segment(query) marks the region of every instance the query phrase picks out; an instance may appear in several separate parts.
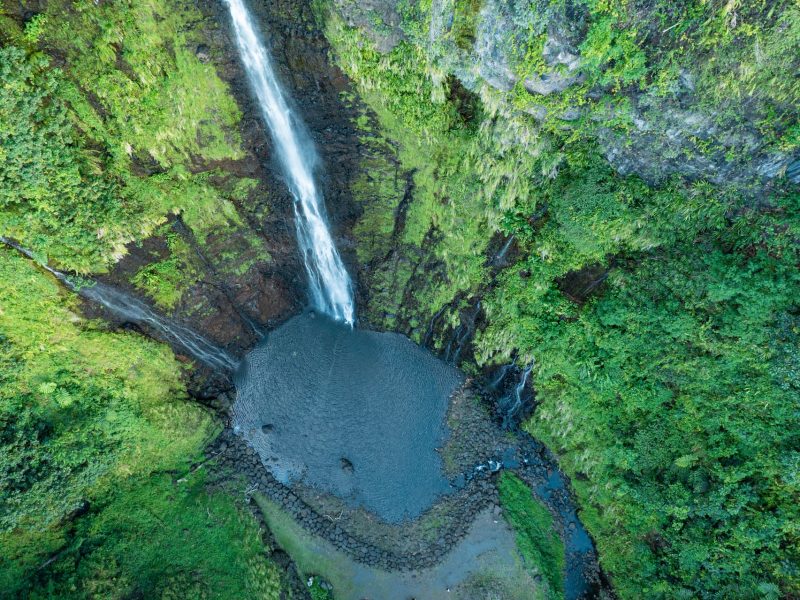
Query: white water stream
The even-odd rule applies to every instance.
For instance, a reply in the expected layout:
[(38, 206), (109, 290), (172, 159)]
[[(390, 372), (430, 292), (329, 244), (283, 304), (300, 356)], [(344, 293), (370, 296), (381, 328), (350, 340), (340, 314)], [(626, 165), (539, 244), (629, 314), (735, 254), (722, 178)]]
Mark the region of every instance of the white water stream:
[(95, 281), (78, 282), (70, 276), (49, 266), (29, 250), (7, 238), (0, 236), (0, 242), (14, 249), (35, 262), (50, 273), (64, 285), (71, 290), (90, 301), (100, 304), (117, 316), (127, 321), (148, 327), (163, 338), (175, 345), (182, 347), (191, 355), (212, 368), (224, 371), (235, 371), (238, 365), (238, 360), (196, 332), (164, 317), (139, 300), (119, 290)]
[(327, 226), (324, 201), (314, 177), (314, 167), (317, 161), (315, 148), (298, 116), (292, 113), (276, 76), (269, 56), (243, 0), (225, 0), (230, 10), (237, 46), (251, 85), (271, 134), (294, 200), (295, 220), (298, 240), (309, 279), (309, 292), (312, 303), (317, 309), (335, 319), (352, 325), (355, 319), (355, 309), (350, 278), (337, 251)]

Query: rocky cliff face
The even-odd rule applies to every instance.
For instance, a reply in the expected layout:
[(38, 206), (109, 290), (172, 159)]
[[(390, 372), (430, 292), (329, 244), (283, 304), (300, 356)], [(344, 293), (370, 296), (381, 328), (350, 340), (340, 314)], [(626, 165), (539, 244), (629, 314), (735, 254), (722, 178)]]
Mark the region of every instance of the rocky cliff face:
[[(547, 126), (565, 130), (589, 130), (607, 159), (621, 175), (636, 174), (654, 184), (676, 176), (706, 180), (716, 184), (734, 184), (759, 189), (773, 181), (800, 184), (800, 156), (795, 143), (776, 142), (777, 135), (765, 121), (772, 108), (751, 92), (750, 96), (715, 94), (713, 76), (702, 62), (703, 56), (686, 53), (684, 57), (672, 60), (668, 72), (645, 76), (646, 62), (659, 58), (641, 55), (633, 43), (670, 53), (683, 42), (670, 39), (670, 26), (657, 24), (646, 3), (637, 4), (639, 22), (619, 16), (619, 25), (634, 33), (628, 40), (610, 31), (597, 31), (597, 15), (591, 15), (586, 3), (575, 1), (557, 3), (546, 0), (432, 0), (429, 11), (421, 11), (415, 3), (386, 0), (373, 0), (367, 3), (336, 0), (334, 7), (348, 24), (362, 28), (380, 52), (388, 52), (403, 40), (421, 46), (428, 57), (433, 74), (453, 74), (470, 90), (495, 98), (505, 112), (531, 115), (531, 129)], [(748, 44), (756, 68), (768, 68), (769, 44), (743, 34), (742, 44)], [(773, 16), (764, 23), (763, 35), (780, 36), (794, 25)], [(599, 77), (600, 71), (613, 71), (622, 65), (629, 71), (619, 78)], [(736, 63), (744, 80), (750, 64)], [(731, 35), (746, 24), (728, 22)]]
[[(793, 402), (783, 365), (761, 352), (796, 318), (798, 141), (800, 13), (792, 2), (744, 3), (670, 2), (666, 0), (566, 1), (431, 0), (423, 2), (330, 0), (321, 3), (335, 57), (368, 105), (358, 121), (369, 151), (353, 193), (365, 210), (355, 229), (361, 278), (371, 293), (361, 312), (376, 326), (402, 331), (473, 373), (494, 374), (494, 382), (512, 371), (533, 388), (535, 410), (523, 426), (553, 449), (570, 478), (619, 597), (713, 595), (721, 590), (768, 589), (791, 595), (798, 586), (794, 572), (776, 572), (774, 564), (793, 561), (772, 541), (748, 549), (736, 539), (764, 532), (763, 515), (771, 515), (782, 466), (772, 475), (750, 451), (727, 445), (725, 459), (703, 463), (718, 448), (716, 420), (726, 406), (738, 432), (755, 426), (778, 435), (774, 423)], [(754, 478), (726, 490), (754, 507), (749, 513), (726, 513), (719, 500), (733, 457), (737, 464), (752, 462)], [(776, 409), (747, 415), (752, 381), (761, 381)], [(787, 439), (764, 444), (777, 454), (793, 451)], [(703, 404), (686, 430), (683, 406)], [(689, 446), (699, 450), (704, 459), (683, 456)], [(723, 538), (736, 550), (721, 556)], [(664, 516), (685, 506), (679, 519)]]
[[(179, 244), (180, 297), (172, 306), (157, 306), (161, 311), (193, 328), (240, 357), (256, 343), (259, 329), (270, 329), (301, 310), (306, 302), (306, 281), (295, 238), (291, 197), (274, 158), (269, 134), (251, 95), (232, 40), (225, 6), (218, 2), (202, 2), (200, 7), (205, 19), (195, 25), (203, 41), (194, 49), (200, 61), (212, 63), (222, 79), (227, 82), (243, 113), (240, 129), (245, 157), (209, 165), (197, 165), (198, 171), (215, 168), (219, 183), (232, 186), (238, 181), (251, 181), (245, 194), (233, 200), (236, 209), (229, 225), (199, 240), (179, 215), (171, 217), (155, 237), (127, 246), (127, 253), (103, 280), (142, 298), (141, 275), (169, 258)], [(319, 172), (336, 241), (345, 259), (351, 262), (354, 249), (348, 235), (358, 214), (348, 192), (359, 160), (359, 144), (348, 111), (339, 98), (349, 84), (337, 67), (328, 60), (327, 41), (313, 24), (309, 8), (305, 3), (279, 2), (253, 6), (282, 79), (313, 136), (322, 159)], [(209, 385), (202, 373), (195, 386), (202, 395), (214, 395), (220, 384)], [(86, 306), (90, 313), (98, 309)]]

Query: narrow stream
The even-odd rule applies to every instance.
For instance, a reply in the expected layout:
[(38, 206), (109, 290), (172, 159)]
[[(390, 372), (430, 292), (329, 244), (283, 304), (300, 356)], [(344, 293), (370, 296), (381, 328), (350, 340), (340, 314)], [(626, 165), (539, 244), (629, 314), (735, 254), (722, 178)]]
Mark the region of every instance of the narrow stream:
[(234, 371), (238, 365), (238, 360), (196, 332), (159, 314), (140, 300), (120, 290), (96, 281), (80, 281), (39, 261), (31, 251), (4, 237), (0, 237), (1, 242), (31, 259), (51, 274), (65, 286), (85, 299), (103, 306), (116, 316), (128, 322), (147, 327), (160, 338), (175, 346), (183, 349), (191, 356), (209, 367), (228, 373)]

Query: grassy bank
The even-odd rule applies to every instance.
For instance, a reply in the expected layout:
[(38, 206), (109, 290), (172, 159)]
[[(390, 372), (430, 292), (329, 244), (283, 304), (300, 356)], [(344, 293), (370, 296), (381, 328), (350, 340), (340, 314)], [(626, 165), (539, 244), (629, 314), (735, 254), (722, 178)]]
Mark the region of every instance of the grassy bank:
[(505, 518), (511, 525), (517, 534), (517, 545), (525, 560), (526, 564), (534, 574), (541, 576), (548, 585), (541, 590), (545, 598), (562, 598), (564, 590), (565, 546), (554, 527), (553, 518), (548, 509), (534, 498), (529, 487), (515, 475), (505, 471), (500, 477), (498, 487)]

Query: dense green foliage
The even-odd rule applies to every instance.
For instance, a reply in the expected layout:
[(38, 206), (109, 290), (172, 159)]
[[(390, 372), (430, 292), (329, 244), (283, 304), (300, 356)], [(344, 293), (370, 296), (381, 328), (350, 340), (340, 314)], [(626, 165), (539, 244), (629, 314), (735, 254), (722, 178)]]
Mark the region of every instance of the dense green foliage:
[[(800, 594), (800, 354), (799, 197), (780, 177), (769, 186), (712, 186), (701, 178), (656, 177), (657, 185), (613, 171), (598, 144), (603, 129), (633, 134), (639, 108), (680, 107), (691, 87), (694, 105), (714, 117), (681, 151), (688, 158), (746, 160), (753, 131), (761, 141), (758, 150), (792, 152), (800, 146), (800, 9), (796, 1), (532, 0), (526, 38), (501, 39), (518, 83), (507, 93), (473, 80), (470, 91), (454, 76), (452, 54), (469, 55), (479, 34), (484, 4), (477, 0), (445, 0), (437, 8), (452, 7), (452, 27), (430, 38), (431, 2), (398, 2), (404, 39), (384, 54), (364, 34), (317, 2), (338, 62), (355, 83), (368, 108), (357, 122), (367, 155), (351, 190), (364, 211), (354, 229), (370, 295), (362, 313), (370, 322), (423, 337), (436, 314), (440, 331), (457, 324), (460, 310), (480, 297), (486, 319), (475, 343), (477, 367), (534, 360), (538, 407), (526, 428), (554, 449), (573, 481), (584, 521), (622, 598), (789, 597)], [(31, 262), (5, 249), (0, 252), (0, 590), (33, 597), (276, 597), (280, 578), (262, 555), (256, 524), (229, 495), (208, 492), (201, 472), (188, 472), (215, 429), (211, 416), (185, 399), (180, 367), (168, 350), (131, 332), (114, 334), (78, 316), (76, 302)], [(246, 199), (255, 182), (230, 176), (221, 165), (241, 157), (238, 108), (216, 71), (195, 54), (203, 17), (189, 0), (48, 1), (23, 23), (21, 7), (0, 9), (0, 234), (17, 239), (57, 265), (83, 273), (107, 271), (126, 251), (126, 245), (155, 235), (165, 243), (130, 279), (163, 309), (173, 309), (202, 274), (196, 251), (221, 234), (238, 238), (244, 258), (214, 253), (215, 267), (239, 273), (267, 257), (234, 206)], [(563, 558), (546, 513), (515, 478), (504, 475), (499, 485), (507, 517), (518, 532), (521, 550), (558, 591)], [(550, 16), (570, 13), (580, 33), (581, 77), (562, 92), (535, 96), (524, 87), (525, 78), (553, 74), (543, 58)], [(512, 234), (511, 265), (496, 273), (486, 255)], [(179, 213), (189, 232), (180, 236), (166, 220)]]
[(528, 566), (537, 574), (542, 575), (547, 584), (542, 591), (546, 598), (554, 598), (563, 597), (565, 558), (565, 546), (554, 528), (553, 518), (548, 509), (534, 498), (529, 487), (513, 473), (505, 472), (500, 475), (498, 488), (501, 502), (506, 520), (510, 523), (517, 535), (517, 545)]
[(127, 597), (135, 593), (150, 597), (178, 598), (188, 589), (196, 590), (196, 597), (274, 597), (280, 583), (274, 568), (264, 560), (257, 527), (251, 516), (222, 493), (206, 496), (201, 472), (182, 478), (215, 430), (211, 417), (185, 398), (179, 365), (167, 348), (134, 334), (111, 333), (76, 316), (74, 299), (60, 290), (57, 281), (11, 250), (0, 250), (0, 339), (2, 343), (0, 383), (0, 588), (9, 594), (17, 592), (34, 597)]
[[(28, 565), (27, 571), (3, 573), (17, 577), (5, 590), (24, 589), (28, 598), (125, 598), (133, 596), (171, 600), (187, 598), (254, 598), (274, 600), (280, 597), (281, 577), (275, 566), (266, 560), (257, 525), (245, 507), (236, 505), (229, 496), (221, 492), (208, 494), (202, 477), (194, 475), (176, 482), (169, 473), (125, 481), (110, 496), (102, 498), (90, 513), (76, 520), (51, 558), (52, 564), (42, 560), (40, 565)], [(21, 539), (4, 540), (12, 553)]]
[[(514, 107), (529, 108), (532, 96), (517, 88), (509, 100), (485, 85), (475, 97), (440, 68), (447, 59), (427, 35), (427, 5), (403, 13), (406, 38), (387, 54), (378, 53), (364, 31), (346, 26), (336, 13), (321, 11), (339, 63), (354, 80), (379, 122), (359, 121), (375, 157), (388, 148), (413, 183), (413, 200), (406, 203), (403, 231), (387, 227), (405, 186), (361, 179), (353, 190), (366, 206), (360, 225), (362, 253), (372, 294), (367, 314), (376, 324), (405, 327), (421, 340), (432, 317), (444, 310), (444, 323), (454, 324), (468, 297), (481, 297), (487, 323), (476, 339), (476, 360), (481, 366), (536, 359), (535, 382), (539, 407), (526, 427), (556, 451), (573, 481), (587, 524), (617, 591), (624, 597), (776, 597), (800, 592), (798, 446), (800, 361), (798, 323), (800, 204), (796, 190), (776, 185), (764, 190), (712, 186), (702, 180), (671, 178), (656, 186), (614, 172), (596, 148), (597, 123), (625, 130), (624, 109), (632, 91), (653, 98), (673, 96), (681, 62), (689, 57), (702, 63), (696, 89), (703, 105), (717, 110), (720, 127), (757, 123), (767, 143), (782, 149), (796, 148), (797, 114), (798, 8), (791, 3), (754, 3), (748, 7), (691, 3), (585, 2), (587, 35), (580, 52), (589, 63), (585, 80), (563, 93), (535, 99), (551, 112), (588, 103), (594, 117), (571, 122), (547, 118), (542, 124)], [(497, 232), (514, 236), (513, 262), (488, 287), (487, 243)], [(541, 69), (542, 29), (532, 31), (531, 48), (518, 57), (521, 74)], [(459, 48), (469, 41), (469, 27), (452, 27)], [(472, 15), (469, 2), (456, 2), (456, 18)]]
[[(562, 93), (535, 97), (525, 91), (521, 79), (514, 91), (515, 102), (522, 107), (537, 106), (546, 109), (548, 128), (564, 128), (564, 121), (561, 117), (566, 109), (580, 107), (586, 114), (575, 126), (585, 135), (595, 127), (612, 126), (623, 130), (633, 128), (630, 109), (632, 94), (636, 92), (640, 106), (665, 104), (679, 97), (686, 80), (699, 102), (697, 108), (709, 110), (717, 126), (739, 132), (748, 127), (755, 127), (765, 136), (767, 143), (784, 150), (796, 149), (800, 144), (798, 124), (800, 87), (796, 73), (800, 51), (800, 8), (794, 0), (714, 3), (697, 0), (677, 3), (658, 0), (585, 0), (572, 3), (570, 15), (580, 15), (585, 34), (579, 48), (583, 62), (582, 79)], [(508, 49), (518, 55), (514, 70), (521, 78), (548, 72), (540, 54), (546, 37), (546, 15), (563, 14), (568, 4), (560, 0), (536, 1), (535, 12), (543, 16), (531, 29), (527, 47)], [(705, 154), (747, 152), (746, 145), (707, 139), (702, 135), (695, 139), (693, 151)], [(687, 81), (687, 68), (692, 74)]]
[[(202, 170), (208, 161), (241, 158), (237, 128), (240, 111), (211, 65), (203, 64), (187, 46), (194, 39), (186, 26), (200, 16), (183, 2), (126, 2), (98, 4), (88, 0), (79, 2), (51, 2), (35, 22), (35, 36), (28, 22), (25, 35), (15, 34), (12, 24), (0, 29), (8, 43), (0, 49), (0, 211), (0, 234), (17, 238), (40, 253), (48, 253), (57, 264), (82, 272), (104, 270), (125, 252), (124, 244), (151, 235), (169, 212), (183, 212), (199, 238), (204, 239), (208, 229), (237, 222), (226, 192), (213, 184)], [(52, 58), (37, 49), (37, 44), (64, 58), (67, 69), (51, 68)]]
[[(279, 598), (282, 584), (278, 570), (265, 557), (258, 525), (239, 500), (222, 491), (209, 492), (202, 469), (192, 467), (219, 429), (211, 415), (187, 397), (182, 366), (166, 347), (132, 332), (108, 331), (102, 324), (80, 318), (79, 301), (47, 273), (11, 249), (0, 250), (0, 596), (40, 598)], [(191, 4), (177, 0), (134, 2), (50, 2), (36, 4), (45, 10), (22, 23), (0, 8), (0, 235), (16, 238), (44, 260), (80, 272), (106, 271), (126, 251), (125, 244), (156, 234), (166, 247), (131, 277), (131, 282), (168, 310), (199, 277), (198, 255), (188, 243), (204, 247), (214, 235), (232, 235), (243, 249), (241, 261), (223, 253), (214, 257), (217, 269), (241, 270), (269, 257), (244, 226), (234, 204), (246, 199), (255, 182), (227, 174), (216, 161), (239, 159), (238, 107), (213, 68), (194, 56), (202, 17)], [(166, 222), (168, 213), (179, 213), (188, 233), (180, 237)]]
[[(58, 282), (38, 272), (29, 261), (3, 249), (0, 276), (3, 284), (2, 315), (3, 367), (1, 373), (3, 468), (2, 527), (8, 530), (35, 520), (41, 526), (51, 525), (79, 503), (89, 489), (102, 483), (102, 479), (112, 473), (139, 474), (182, 459), (209, 434), (209, 420), (203, 413), (178, 400), (182, 391), (178, 365), (167, 348), (132, 334), (121, 335), (75, 324), (74, 301), (61, 295)], [(170, 442), (169, 424), (173, 421), (185, 423), (187, 436)]]

